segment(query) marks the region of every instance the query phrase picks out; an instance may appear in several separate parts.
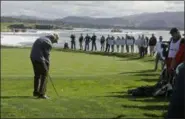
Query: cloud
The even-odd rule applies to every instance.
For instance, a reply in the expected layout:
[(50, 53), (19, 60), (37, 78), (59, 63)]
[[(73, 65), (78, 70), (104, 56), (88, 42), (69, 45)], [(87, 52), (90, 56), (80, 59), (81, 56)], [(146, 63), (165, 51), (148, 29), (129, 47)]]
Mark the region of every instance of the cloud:
[(1, 1), (1, 15), (11, 16), (12, 15), (24, 15), (35, 16), (45, 18), (51, 18), (49, 19), (56, 18), (62, 18), (68, 16), (81, 16), (102, 17), (117, 17), (127, 15), (136, 14), (146, 12), (154, 12), (175, 11), (184, 11), (184, 2), (182, 1)]

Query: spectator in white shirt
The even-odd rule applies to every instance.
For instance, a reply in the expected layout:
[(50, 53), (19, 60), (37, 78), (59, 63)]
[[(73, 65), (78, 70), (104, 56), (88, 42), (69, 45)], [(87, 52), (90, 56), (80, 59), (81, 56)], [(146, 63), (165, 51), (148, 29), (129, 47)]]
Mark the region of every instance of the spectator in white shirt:
[(154, 70), (156, 71), (158, 68), (158, 62), (161, 61), (161, 70), (163, 67), (163, 60), (162, 62), (163, 58), (162, 51), (161, 43), (162, 45), (162, 41), (163, 39), (161, 35), (159, 38), (159, 40), (156, 45), (155, 49), (156, 53), (155, 66)]

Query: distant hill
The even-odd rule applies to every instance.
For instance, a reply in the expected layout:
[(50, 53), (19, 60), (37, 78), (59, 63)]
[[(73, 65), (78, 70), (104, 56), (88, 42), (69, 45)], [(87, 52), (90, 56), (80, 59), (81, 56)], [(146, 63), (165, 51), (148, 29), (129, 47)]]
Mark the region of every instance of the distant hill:
[(158, 13), (146, 13), (133, 15), (120, 17), (106, 18), (99, 18), (87, 17), (69, 16), (61, 19), (49, 20), (32, 16), (21, 15), (21, 16), (6, 16), (1, 17), (1, 22), (16, 22), (14, 21), (23, 22), (39, 23), (46, 24), (55, 24), (71, 25), (74, 27), (85, 27), (106, 28), (110, 28), (115, 27), (122, 28), (141, 29), (168, 29), (172, 27), (177, 27), (180, 29), (184, 29), (184, 12), (162, 12)]
[(62, 20), (49, 20), (36, 17), (32, 16), (26, 16), (22, 15), (20, 16), (1, 16), (1, 22), (13, 22), (14, 23), (18, 22), (27, 23), (42, 24), (46, 24), (49, 25), (47, 24), (59, 25), (63, 25), (63, 24)]
[(73, 24), (79, 24), (84, 25), (82, 24), (98, 25), (117, 26), (126, 27), (145, 28), (162, 28), (177, 27), (183, 29), (184, 29), (184, 12), (163, 12), (159, 13), (146, 13), (134, 15), (126, 16), (122, 17), (108, 18), (101, 18), (83, 17), (71, 16), (61, 19), (64, 23)]
[(21, 15), (19, 16), (13, 16), (13, 18), (15, 18), (27, 20), (47, 20), (47, 19), (39, 17), (33, 16)]

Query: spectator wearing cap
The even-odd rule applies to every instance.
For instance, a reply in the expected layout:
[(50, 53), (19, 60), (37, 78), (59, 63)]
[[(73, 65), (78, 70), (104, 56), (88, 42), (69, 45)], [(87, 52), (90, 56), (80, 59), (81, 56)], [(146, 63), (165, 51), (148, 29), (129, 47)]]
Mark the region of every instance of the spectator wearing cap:
[(156, 45), (155, 49), (156, 53), (155, 66), (154, 70), (156, 71), (158, 68), (158, 62), (161, 61), (161, 68), (162, 70), (164, 65), (162, 59), (163, 61), (162, 51), (162, 47), (161, 47), (163, 39), (161, 35), (159, 38), (159, 40)]
[(34, 87), (33, 96), (37, 96), (39, 98), (45, 99), (49, 98), (45, 95), (46, 91), (47, 80), (46, 79), (48, 71), (49, 71), (50, 61), (49, 56), (50, 58), (50, 52), (52, 48), (52, 44), (54, 43), (58, 43), (58, 40), (59, 38), (57, 34), (52, 34), (42, 37), (38, 38), (33, 44), (30, 55), (30, 58), (33, 66), (34, 74)]
[(157, 41), (157, 40), (154, 34), (152, 34), (152, 36), (149, 41), (150, 52), (150, 56), (154, 55), (154, 49), (156, 45)]

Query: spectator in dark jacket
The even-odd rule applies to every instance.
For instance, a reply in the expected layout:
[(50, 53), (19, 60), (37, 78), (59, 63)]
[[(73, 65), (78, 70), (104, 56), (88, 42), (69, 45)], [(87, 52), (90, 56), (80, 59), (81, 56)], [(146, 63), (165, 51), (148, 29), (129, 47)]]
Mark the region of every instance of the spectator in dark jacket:
[(176, 83), (174, 89), (170, 102), (168, 110), (168, 113), (166, 119), (184, 119), (185, 117), (185, 112), (184, 114), (185, 110), (184, 111), (185, 103), (185, 91), (184, 93), (185, 89), (185, 72), (184, 74), (185, 69), (185, 65), (184, 62), (182, 66), (179, 70), (179, 72), (176, 79)]
[(84, 51), (88, 51), (89, 49), (89, 45), (91, 37), (87, 34), (85, 38), (85, 47)]
[(110, 47), (109, 40), (111, 40), (110, 36), (108, 34), (108, 37), (106, 39), (106, 48), (105, 52), (109, 52), (110, 51)]
[(73, 33), (71, 36), (71, 49), (75, 49), (74, 50), (76, 49), (76, 45), (75, 36)]
[(143, 58), (145, 54), (144, 52), (145, 40), (144, 35), (142, 35), (141, 40), (140, 51), (139, 49), (140, 53), (140, 58)]
[(150, 56), (153, 56), (154, 54), (154, 47), (156, 46), (157, 40), (155, 36), (154, 35), (153, 33), (152, 36), (149, 41), (150, 52)]
[(91, 51), (94, 51), (94, 47), (96, 52), (97, 49), (96, 42), (96, 35), (94, 33), (91, 39), (92, 41), (92, 47)]
[(58, 35), (54, 34), (50, 34), (52, 35), (46, 35), (48, 36), (38, 38), (34, 43), (32, 47), (31, 53), (30, 56), (34, 71), (34, 87), (33, 96), (38, 96), (40, 98), (46, 99), (49, 98), (45, 95), (46, 91), (47, 79), (46, 81), (47, 74), (49, 70), (50, 60), (49, 61), (50, 52), (52, 48), (52, 44), (58, 42)]
[(79, 36), (79, 40), (80, 50), (84, 49), (83, 48), (83, 44), (82, 46), (83, 40), (84, 39), (82, 33), (80, 37)]
[[(121, 45), (121, 53), (125, 52), (124, 51), (124, 45)], [(123, 36), (121, 40), (125, 40), (125, 38)]]

